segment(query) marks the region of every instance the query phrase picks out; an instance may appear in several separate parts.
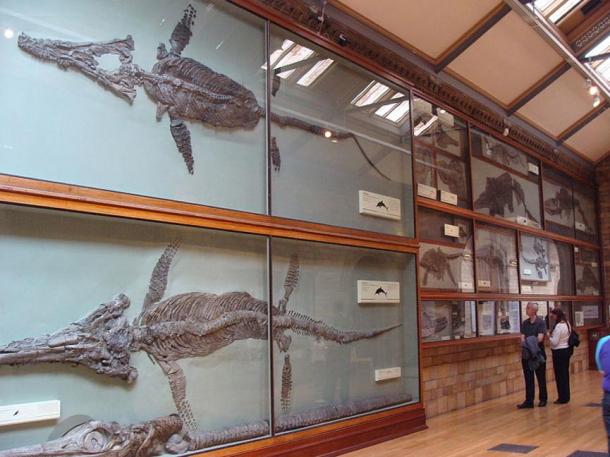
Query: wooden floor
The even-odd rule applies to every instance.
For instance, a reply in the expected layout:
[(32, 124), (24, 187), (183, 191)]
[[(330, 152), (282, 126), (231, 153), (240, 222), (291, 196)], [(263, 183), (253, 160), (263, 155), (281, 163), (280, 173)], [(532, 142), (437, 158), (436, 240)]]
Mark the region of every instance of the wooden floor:
[[(347, 454), (350, 457), (466, 457), (491, 456), (495, 457), (525, 455), (532, 457), (546, 456), (553, 457), (567, 457), (576, 450), (606, 452), (607, 441), (600, 407), (585, 406), (589, 403), (601, 403), (601, 375), (593, 370), (571, 377), (572, 399), (569, 405), (556, 405), (552, 403), (556, 398), (555, 384), (549, 384), (549, 403), (546, 408), (538, 408), (518, 411), (515, 406), (523, 400), (522, 392), (433, 418), (427, 422), (430, 429)], [(520, 454), (492, 451), (488, 450), (501, 443), (540, 446), (527, 454)]]

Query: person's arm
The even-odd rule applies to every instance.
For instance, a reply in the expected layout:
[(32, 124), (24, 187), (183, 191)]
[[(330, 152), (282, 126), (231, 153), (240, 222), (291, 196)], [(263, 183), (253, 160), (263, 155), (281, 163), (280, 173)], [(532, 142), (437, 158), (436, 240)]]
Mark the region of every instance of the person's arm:
[(549, 340), (552, 348), (557, 346), (559, 342), (563, 332), (561, 331), (563, 326), (560, 328), (561, 323), (560, 323), (555, 326), (554, 331), (549, 334)]
[(544, 341), (544, 338), (547, 331), (546, 325), (544, 320), (540, 318), (540, 322), (538, 328), (538, 342), (541, 343)]

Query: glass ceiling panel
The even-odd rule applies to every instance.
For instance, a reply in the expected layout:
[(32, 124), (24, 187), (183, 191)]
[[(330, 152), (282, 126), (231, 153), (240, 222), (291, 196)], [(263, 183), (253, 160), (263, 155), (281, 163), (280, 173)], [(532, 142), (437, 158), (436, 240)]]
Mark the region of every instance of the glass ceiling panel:
[[(587, 63), (586, 65), (593, 69), (601, 76), (606, 80), (610, 82), (610, 58), (606, 58), (604, 59), (597, 60)], [(592, 57), (610, 52), (610, 34), (584, 56), (586, 57)]]
[[(535, 0), (533, 4), (537, 10), (546, 18), (553, 23), (557, 23), (578, 6), (585, 3), (588, 0)], [(532, 9), (532, 2), (527, 5)]]

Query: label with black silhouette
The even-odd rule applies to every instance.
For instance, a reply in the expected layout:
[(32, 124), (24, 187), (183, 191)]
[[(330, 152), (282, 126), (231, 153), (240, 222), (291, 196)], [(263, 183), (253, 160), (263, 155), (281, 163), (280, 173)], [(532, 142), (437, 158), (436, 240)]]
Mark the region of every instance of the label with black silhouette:
[(400, 199), (395, 198), (362, 190), (359, 190), (359, 213), (377, 217), (395, 220), (401, 220), (401, 203)]
[(396, 304), (400, 303), (400, 283), (396, 281), (385, 281), (363, 280), (357, 280), (357, 295), (358, 303), (389, 303)]

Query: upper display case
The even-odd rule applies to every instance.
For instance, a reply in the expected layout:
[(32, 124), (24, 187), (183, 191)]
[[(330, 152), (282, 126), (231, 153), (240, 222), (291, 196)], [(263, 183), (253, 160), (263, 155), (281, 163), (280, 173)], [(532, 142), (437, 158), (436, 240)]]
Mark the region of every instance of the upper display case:
[(465, 292), (474, 292), (474, 275), (472, 222), (470, 220), (449, 214), (420, 207), (418, 211), (419, 237), (422, 242), (420, 250), (419, 263), (420, 272), (419, 277), (421, 289), (429, 290), (451, 290)]
[(266, 160), (265, 145), (266, 75), (261, 66), (265, 61), (265, 25), (263, 20), (221, 0), (175, 1), (151, 0), (144, 5), (139, 1), (107, 2), (102, 0), (49, 2), (30, 0), (9, 0), (2, 3), (0, 22), (5, 30), (10, 30), (0, 42), (4, 70), (0, 75), (3, 108), (0, 113), (0, 173), (260, 213), (266, 212)]
[(477, 286), (477, 292), (510, 293), (519, 293), (518, 268), (516, 237), (515, 231), (484, 224), (477, 224), (475, 235)]
[(574, 251), (576, 275), (576, 295), (600, 295), (601, 291), (599, 255), (597, 251), (587, 249), (580, 247), (575, 247)]
[(493, 216), (503, 218), (524, 225), (541, 228), (539, 163), (524, 154), (490, 137), (479, 132), (473, 131), (472, 136), (473, 145), (472, 150), (472, 182), (473, 188), (474, 210)]
[(595, 193), (592, 189), (588, 189), (584, 186), (578, 186), (574, 191), (575, 219), (576, 238), (585, 241), (592, 243), (598, 243), (597, 226), (597, 217)]
[(421, 334), (424, 342), (455, 340), (467, 338), (471, 338), (476, 336), (476, 309), (474, 301), (462, 301), (453, 300), (449, 301), (422, 301)]
[(550, 231), (566, 236), (575, 237), (575, 211), (572, 180), (562, 173), (549, 167), (543, 167), (543, 204), (545, 223), (545, 228)]
[(317, 46), (278, 27), (271, 27), (269, 64), (273, 81), (270, 106), (271, 213), (278, 216), (412, 237), (413, 233), (413, 208), (410, 101), (408, 92)]
[(574, 265), (571, 245), (544, 238), (521, 234), (520, 239), (520, 277), (521, 293), (528, 294), (569, 295), (574, 295)]
[(433, 199), (465, 208), (470, 208), (470, 195), (469, 168), (467, 159), (468, 137), (467, 126), (465, 122), (442, 109), (418, 97), (413, 97), (413, 127), (414, 149), (416, 165), (416, 178), (418, 185), (417, 191), (419, 196)]

